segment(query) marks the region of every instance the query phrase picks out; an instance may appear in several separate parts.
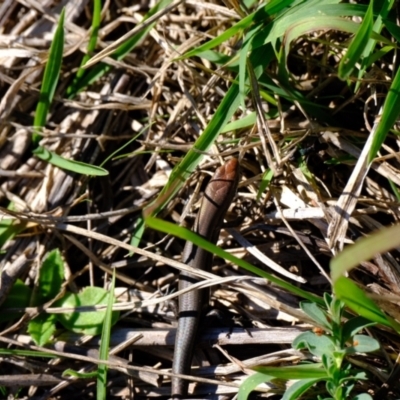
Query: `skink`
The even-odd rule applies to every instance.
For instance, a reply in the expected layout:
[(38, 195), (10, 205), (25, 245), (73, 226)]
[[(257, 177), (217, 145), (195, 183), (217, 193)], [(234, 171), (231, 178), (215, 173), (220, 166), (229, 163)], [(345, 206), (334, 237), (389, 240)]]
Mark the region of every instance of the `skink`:
[[(207, 186), (202, 201), (201, 206), (196, 218), (193, 231), (197, 233), (213, 243), (217, 241), (224, 217), (235, 195), (239, 177), (239, 167), (237, 159), (233, 158), (217, 169)], [(176, 374), (190, 374), (194, 345), (197, 334), (201, 312), (204, 304), (208, 302), (204, 290), (194, 290), (179, 296), (179, 315), (172, 371)], [(193, 267), (210, 271), (213, 255), (187, 241), (184, 249), (182, 259), (184, 263)], [(171, 399), (183, 399), (187, 396), (188, 382), (177, 377), (172, 377)], [(199, 281), (196, 277), (188, 273), (181, 272), (179, 279), (179, 291)]]

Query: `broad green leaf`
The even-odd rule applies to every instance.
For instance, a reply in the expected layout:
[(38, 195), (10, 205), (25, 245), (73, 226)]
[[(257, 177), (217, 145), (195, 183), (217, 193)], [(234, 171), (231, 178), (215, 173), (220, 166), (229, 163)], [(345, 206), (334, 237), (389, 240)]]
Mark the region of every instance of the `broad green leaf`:
[(49, 58), (46, 65), (39, 97), (39, 101), (35, 112), (34, 125), (35, 130), (32, 137), (32, 142), (35, 148), (41, 139), (40, 129), (45, 125), (48, 113), (57, 85), (61, 68), (64, 43), (64, 24), (65, 8), (62, 9), (59, 20), (49, 52)]
[(32, 153), (40, 159), (48, 162), (62, 169), (80, 174), (92, 176), (104, 176), (108, 175), (108, 171), (106, 169), (96, 166), (73, 160), (66, 159), (48, 150), (41, 146), (38, 146)]
[[(63, 314), (56, 314), (57, 319), (65, 328), (78, 333), (83, 333), (89, 335), (97, 335), (101, 333), (106, 311), (97, 311), (81, 312), (67, 312)], [(103, 305), (108, 304), (109, 295), (107, 291), (101, 288), (95, 287), (87, 287), (84, 290), (77, 294), (73, 293), (68, 293), (56, 303), (57, 307), (75, 308), (76, 307)], [(120, 313), (116, 311), (112, 313), (112, 320), (111, 325), (114, 325), (117, 321)]]
[(351, 399), (353, 400), (373, 400), (373, 399), (370, 394), (365, 393), (361, 393), (363, 394), (358, 394)]
[(323, 327), (328, 331), (330, 332), (332, 331), (332, 327), (328, 320), (326, 316), (326, 314), (317, 304), (303, 301), (300, 304), (300, 308), (311, 318), (315, 321), (317, 322), (317, 324)]
[(323, 304), (322, 299), (272, 275), (259, 268), (256, 267), (247, 262), (242, 259), (238, 258), (206, 240), (204, 238), (189, 230), (169, 222), (164, 221), (160, 219), (152, 217), (147, 217), (145, 220), (146, 225), (151, 228), (180, 238), (186, 240), (190, 241), (196, 245), (214, 254), (239, 266), (252, 273), (271, 281), (281, 287), (286, 289), (292, 293), (316, 303)]
[(43, 346), (48, 343), (56, 329), (56, 325), (55, 324), (56, 320), (55, 315), (42, 314), (39, 315), (29, 322), (28, 327), (28, 331), (35, 343), (40, 346)]
[(300, 349), (307, 348), (310, 352), (318, 357), (322, 357), (325, 353), (331, 354), (335, 350), (335, 346), (330, 338), (324, 335), (317, 335), (310, 331), (311, 332), (305, 332), (301, 334), (293, 341), (292, 346), (295, 349)]
[(334, 289), (336, 296), (340, 299), (351, 309), (359, 315), (364, 317), (374, 322), (376, 322), (386, 326), (393, 327), (398, 332), (400, 332), (400, 325), (391, 318), (385, 315), (375, 303), (354, 283), (349, 279), (341, 276), (334, 284)]
[(339, 64), (338, 75), (340, 79), (345, 80), (350, 76), (353, 71), (355, 66), (363, 52), (369, 41), (373, 28), (373, 4), (374, 4), (373, 0), (370, 0), (368, 8), (360, 27), (355, 36), (351, 42), (345, 54), (341, 60)]
[[(105, 316), (102, 331), (100, 350), (99, 359), (102, 360), (107, 361), (109, 357), (109, 347), (111, 334), (112, 320), (112, 310), (114, 302), (115, 274), (115, 268), (113, 270), (112, 282), (108, 298), (108, 302)], [(99, 364), (98, 368), (97, 383), (97, 400), (105, 400), (107, 393), (107, 373), (108, 367), (104, 364)]]
[(0, 307), (0, 322), (10, 321), (18, 318), (22, 317), (23, 313), (13, 312), (5, 312), (4, 309), (11, 308), (24, 308), (29, 307), (32, 294), (32, 289), (25, 285), (21, 280), (17, 279), (7, 296), (5, 300)]
[(345, 249), (332, 259), (330, 263), (331, 275), (333, 282), (334, 282), (342, 275), (360, 264), (361, 262), (366, 261), (372, 258), (377, 254), (385, 252), (400, 245), (400, 225), (395, 225), (388, 228), (384, 228), (366, 237), (360, 239), (354, 244), (346, 247)]
[(346, 348), (346, 354), (361, 353), (373, 352), (379, 350), (380, 346), (379, 342), (375, 339), (371, 337), (364, 335), (355, 335), (353, 339), (353, 346)]
[(54, 298), (60, 292), (62, 284), (64, 280), (64, 263), (60, 253), (59, 249), (54, 249), (48, 253), (43, 262), (40, 268), (38, 284), (39, 290), (39, 294), (38, 301), (35, 305), (41, 304)]
[(342, 334), (343, 342), (345, 342), (351, 338), (352, 338), (359, 332), (363, 329), (367, 327), (375, 325), (375, 323), (363, 317), (359, 316), (352, 318), (345, 322), (342, 328)]
[(240, 386), (238, 393), (238, 400), (247, 400), (248, 397), (251, 392), (256, 389), (259, 385), (272, 380), (273, 378), (272, 376), (268, 376), (264, 374), (260, 373), (257, 373), (250, 375)]

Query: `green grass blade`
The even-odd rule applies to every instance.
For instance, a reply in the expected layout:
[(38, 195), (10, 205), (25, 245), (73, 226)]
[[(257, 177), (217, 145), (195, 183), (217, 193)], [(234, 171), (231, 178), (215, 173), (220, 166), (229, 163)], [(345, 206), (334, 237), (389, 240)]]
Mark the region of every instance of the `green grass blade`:
[[(81, 91), (87, 86), (98, 79), (111, 70), (113, 66), (103, 63), (98, 63), (91, 69), (85, 73), (83, 75), (75, 84), (75, 91), (71, 91), (69, 97), (71, 98)], [(154, 22), (119, 46), (111, 56), (114, 60), (121, 60), (136, 47), (136, 45), (151, 31), (157, 22)], [(170, 4), (173, 0), (162, 0), (152, 8), (145, 16), (143, 20), (144, 21), (155, 14), (163, 8)]]
[(193, 147), (184, 158), (181, 163), (174, 168), (167, 184), (161, 192), (156, 200), (144, 210), (145, 215), (156, 215), (178, 191), (186, 181), (191, 173), (192, 173), (203, 157), (202, 152), (207, 152), (218, 136), (221, 130), (230, 119), (238, 108), (240, 100), (238, 86), (233, 84), (228, 91), (208, 125), (200, 136), (196, 141)]
[(231, 262), (256, 275), (266, 279), (289, 291), (294, 294), (311, 301), (323, 305), (324, 303), (322, 299), (276, 277), (225, 251), (219, 247), (211, 243), (202, 237), (187, 229), (157, 218), (149, 217), (145, 219), (146, 225), (153, 229), (175, 236), (182, 239), (187, 240), (204, 249), (222, 258)]
[(338, 299), (344, 302), (348, 307), (359, 315), (371, 321), (379, 323), (386, 326), (391, 327), (400, 333), (400, 324), (395, 321), (390, 317), (385, 315), (377, 305), (353, 282), (349, 279), (342, 276), (334, 283), (334, 291)]
[[(181, 163), (174, 168), (167, 184), (161, 192), (156, 200), (143, 211), (145, 216), (151, 215), (154, 216), (161, 210), (183, 185), (199, 163), (203, 157), (202, 152), (207, 152), (218, 136), (223, 128), (231, 118), (239, 106), (240, 102), (240, 98), (238, 85), (232, 84), (208, 125), (200, 136), (196, 141), (193, 147), (184, 158)], [(265, 50), (251, 57), (251, 61), (254, 67), (254, 71), (257, 78), (261, 76), (265, 68), (272, 59), (274, 53), (269, 45)]]
[(246, 29), (252, 26), (253, 23), (259, 23), (267, 21), (274, 15), (279, 13), (296, 1), (294, 0), (273, 0), (260, 9), (246, 17), (230, 28), (225, 31), (224, 33), (219, 36), (188, 52), (178, 59), (191, 58), (189, 57), (197, 56), (203, 52), (211, 49), (227, 41), (232, 37), (243, 32)]
[(66, 159), (40, 146), (33, 151), (33, 152), (38, 158), (48, 162), (62, 169), (81, 174), (85, 175), (94, 176), (104, 176), (108, 175), (108, 171), (103, 168), (89, 164), (73, 160)]
[(259, 201), (262, 195), (266, 189), (270, 184), (274, 176), (274, 171), (270, 169), (267, 169), (264, 173), (262, 177), (259, 189), (257, 193), (257, 197), (256, 200)]
[(338, 75), (340, 79), (345, 80), (351, 75), (354, 69), (356, 64), (359, 60), (369, 42), (370, 38), (373, 28), (374, 21), (373, 20), (373, 7), (374, 3), (373, 0), (370, 0), (370, 2), (366, 13), (357, 33), (356, 34), (349, 46), (346, 53), (341, 60), (339, 64)]
[[(109, 348), (111, 335), (112, 319), (112, 310), (114, 302), (115, 274), (115, 269), (113, 269), (112, 281), (111, 286), (108, 297), (108, 302), (104, 320), (102, 332), (100, 349), (99, 356), (99, 360), (108, 360), (109, 356)], [(97, 383), (97, 400), (105, 400), (107, 394), (106, 390), (107, 384), (107, 371), (108, 367), (104, 364), (99, 364), (98, 368)]]
[(384, 22), (385, 26), (391, 35), (395, 38), (397, 42), (400, 42), (400, 28), (396, 23), (391, 21), (391, 20), (386, 19), (382, 22)]
[(380, 121), (377, 127), (371, 147), (368, 159), (368, 162), (372, 162), (373, 159), (379, 150), (386, 137), (386, 136), (389, 131), (393, 126), (397, 119), (400, 113), (400, 69), (398, 69), (394, 79), (384, 102), (383, 111), (380, 117)]
[(253, 50), (268, 43), (273, 43), (274, 47), (278, 49), (279, 44), (284, 36), (297, 26), (305, 21), (313, 20), (316, 24), (320, 21), (323, 25), (323, 19), (327, 17), (331, 18), (335, 17), (354, 16), (364, 16), (367, 7), (362, 5), (340, 4), (325, 4), (321, 1), (309, 1), (305, 2), (300, 2), (281, 14), (257, 33), (252, 42), (253, 46)]
[(58, 356), (44, 352), (37, 351), (33, 350), (13, 349), (4, 348), (0, 348), (0, 355), (14, 356), (17, 357), (36, 357), (45, 358), (43, 357), (50, 358), (58, 358)]
[(256, 389), (259, 385), (263, 384), (263, 383), (271, 381), (275, 377), (265, 375), (265, 374), (260, 373), (256, 373), (251, 375), (244, 380), (240, 386), (238, 393), (238, 400), (247, 400), (251, 392)]
[(81, 64), (77, 72), (72, 85), (68, 87), (66, 93), (68, 97), (77, 92), (77, 86), (80, 78), (84, 75), (85, 71), (82, 67), (86, 64), (87, 61), (91, 58), (92, 54), (96, 48), (98, 37), (98, 32), (100, 27), (101, 19), (101, 0), (94, 0), (93, 5), (93, 15), (90, 34), (87, 50), (87, 52), (82, 59)]
[(300, 398), (304, 393), (314, 385), (323, 379), (318, 378), (316, 379), (304, 379), (294, 383), (285, 391), (284, 395), (281, 400), (296, 400)]
[(315, 364), (310, 364), (290, 366), (278, 367), (262, 366), (254, 367), (253, 369), (258, 372), (273, 376), (277, 378), (286, 380), (297, 379), (323, 379), (329, 377), (326, 371), (323, 367), (322, 363), (313, 363)]
[[(5, 218), (0, 219), (0, 250), (7, 241), (11, 240), (18, 234), (25, 229), (26, 223), (13, 218), (11, 219)], [(14, 202), (10, 202), (6, 209), (13, 211), (17, 211)]]
[[(358, 74), (358, 80), (355, 87), (355, 92), (359, 89), (365, 72), (368, 66), (372, 64), (371, 59), (374, 49), (376, 45), (376, 40), (371, 38), (367, 44), (361, 56), (362, 60), (361, 67)], [(375, 0), (374, 5), (377, 6), (381, 5), (381, 9), (377, 13), (376, 19), (373, 27), (373, 31), (379, 33), (381, 32), (385, 20), (393, 6), (395, 0), (383, 1)], [(388, 27), (389, 33), (393, 34), (389, 29)]]
[(34, 130), (32, 138), (32, 142), (35, 148), (40, 141), (42, 137), (40, 133), (41, 128), (45, 125), (48, 113), (56, 88), (58, 81), (61, 68), (64, 44), (64, 26), (65, 8), (63, 8), (60, 17), (49, 52), (49, 57), (45, 69), (38, 104), (35, 112), (34, 125)]
[(383, 253), (400, 245), (400, 225), (395, 225), (388, 228), (384, 228), (370, 235), (359, 240), (354, 244), (346, 247), (345, 249), (332, 259), (330, 263), (331, 275), (333, 282), (334, 282), (345, 273), (358, 266), (361, 262), (366, 261), (372, 258), (377, 254)]

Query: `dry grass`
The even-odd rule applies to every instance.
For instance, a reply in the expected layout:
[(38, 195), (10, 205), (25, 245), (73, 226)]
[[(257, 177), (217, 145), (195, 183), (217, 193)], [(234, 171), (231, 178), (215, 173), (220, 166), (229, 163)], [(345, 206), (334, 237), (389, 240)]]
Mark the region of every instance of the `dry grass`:
[[(150, 34), (123, 60), (102, 59), (114, 67), (108, 73), (71, 100), (64, 96), (84, 52), (90, 26), (91, 4), (85, 1), (67, 1), (66, 6), (66, 42), (61, 77), (41, 144), (64, 157), (99, 165), (106, 159), (107, 178), (90, 178), (63, 171), (31, 155), (31, 139), (33, 118), (53, 29), (62, 5), (27, 0), (7, 1), (0, 2), (0, 193), (4, 216), (10, 213), (3, 209), (12, 201), (22, 231), (4, 244), (1, 259), (0, 302), (6, 299), (17, 277), (33, 288), (43, 258), (50, 249), (58, 248), (64, 256), (68, 290), (77, 291), (87, 286), (107, 287), (112, 267), (117, 267), (117, 291), (121, 316), (111, 335), (111, 350), (108, 398), (149, 398), (169, 395), (169, 374), (173, 351), (175, 315), (167, 300), (173, 299), (183, 242), (146, 229), (138, 250), (133, 257), (127, 257), (128, 245), (143, 207), (149, 204), (166, 184), (173, 168), (181, 160), (210, 121), (236, 74), (197, 57), (177, 62), (176, 58), (209, 38), (217, 36), (241, 18), (234, 9), (222, 3), (186, 1), (158, 19)], [(296, 104), (275, 95), (277, 105), (268, 121), (269, 136), (263, 134), (260, 123), (221, 135), (197, 169), (159, 217), (190, 227), (204, 181), (225, 158), (240, 157), (241, 177), (237, 196), (227, 217), (235, 226), (222, 231), (219, 244), (230, 252), (260, 267), (271, 264), (267, 257), (303, 281), (302, 288), (318, 296), (330, 291), (329, 258), (345, 244), (400, 219), (399, 207), (388, 181), (400, 186), (398, 139), (391, 135), (370, 170), (361, 161), (366, 154), (363, 148), (392, 78), (393, 65), (385, 58), (376, 63), (356, 95), (335, 74), (341, 47), (349, 37), (329, 30), (294, 41), (287, 66), (292, 74), (291, 84), (312, 102), (326, 106), (327, 120), (318, 120)], [(310, 327), (310, 320), (298, 308), (298, 298), (266, 282), (248, 283), (242, 270), (215, 259), (212, 282), (212, 304), (242, 318), (249, 333), (236, 326), (228, 339), (229, 328), (207, 329), (200, 341), (203, 346), (196, 358), (203, 366), (194, 372), (202, 382), (197, 388), (200, 397), (211, 392), (233, 398), (249, 367), (261, 364), (286, 365), (311, 357), (291, 349), (290, 344), (297, 334)], [(93, 398), (96, 380), (68, 380), (60, 375), (66, 368), (89, 368), (98, 362), (98, 338), (90, 340), (59, 328), (47, 352), (61, 357), (56, 359), (2, 355), (0, 369), (0, 397), (46, 399)], [(400, 268), (398, 250), (364, 263), (351, 277), (370, 292), (378, 294), (382, 309), (397, 317)], [(98, 50), (105, 49), (138, 24), (148, 9), (148, 3), (118, 1), (105, 3)], [(369, 389), (377, 390), (387, 378), (399, 347), (398, 338), (378, 329), (373, 334), (388, 347), (373, 358), (357, 360), (372, 372)], [(27, 332), (27, 323), (39, 311), (32, 306), (20, 318), (1, 325), (0, 341), (3, 348), (45, 350), (34, 344)], [(244, 100), (245, 108), (234, 115), (237, 120), (257, 108), (257, 101)], [(274, 180), (259, 194), (260, 184), (269, 167), (275, 171)], [(218, 48), (221, 53), (232, 54), (240, 43), (231, 40)], [(277, 65), (271, 62), (268, 73), (273, 80), (277, 78)], [(278, 384), (270, 393), (283, 392)], [(266, 112), (267, 102), (257, 99)], [(343, 205), (340, 215), (333, 207)]]

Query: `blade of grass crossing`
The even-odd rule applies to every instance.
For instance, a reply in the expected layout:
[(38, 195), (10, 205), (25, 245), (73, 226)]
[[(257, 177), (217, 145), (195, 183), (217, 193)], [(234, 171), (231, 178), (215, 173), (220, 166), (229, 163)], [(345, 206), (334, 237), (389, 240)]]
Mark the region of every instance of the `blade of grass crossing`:
[(65, 8), (62, 9), (59, 20), (49, 52), (49, 57), (45, 69), (37, 107), (35, 112), (34, 125), (34, 131), (32, 137), (32, 142), (35, 148), (41, 140), (41, 128), (45, 125), (48, 113), (57, 85), (61, 68), (64, 44), (64, 28)]
[[(183, 185), (199, 163), (203, 157), (202, 153), (207, 152), (218, 136), (223, 128), (232, 117), (238, 108), (240, 103), (239, 85), (233, 84), (229, 89), (206, 128), (196, 141), (193, 147), (184, 158), (173, 170), (167, 184), (154, 202), (144, 209), (144, 216), (155, 216), (169, 201)], [(274, 57), (273, 49), (268, 45), (250, 56), (251, 62), (253, 66), (255, 75), (257, 79), (261, 76), (265, 68)]]
[[(107, 361), (109, 357), (109, 347), (111, 334), (112, 318), (112, 310), (114, 302), (115, 275), (115, 269), (113, 269), (111, 288), (110, 287), (108, 302), (103, 325), (101, 340), (99, 359)], [(98, 368), (97, 383), (97, 400), (106, 400), (107, 372), (108, 367), (104, 364), (99, 364)]]
[(222, 258), (231, 262), (256, 275), (264, 278), (272, 282), (294, 294), (315, 303), (322, 305), (324, 304), (323, 300), (318, 297), (266, 272), (241, 259), (238, 258), (206, 240), (202, 237), (187, 229), (154, 217), (149, 217), (145, 219), (146, 225), (153, 229), (169, 234), (171, 234), (182, 239), (190, 241), (196, 245)]

